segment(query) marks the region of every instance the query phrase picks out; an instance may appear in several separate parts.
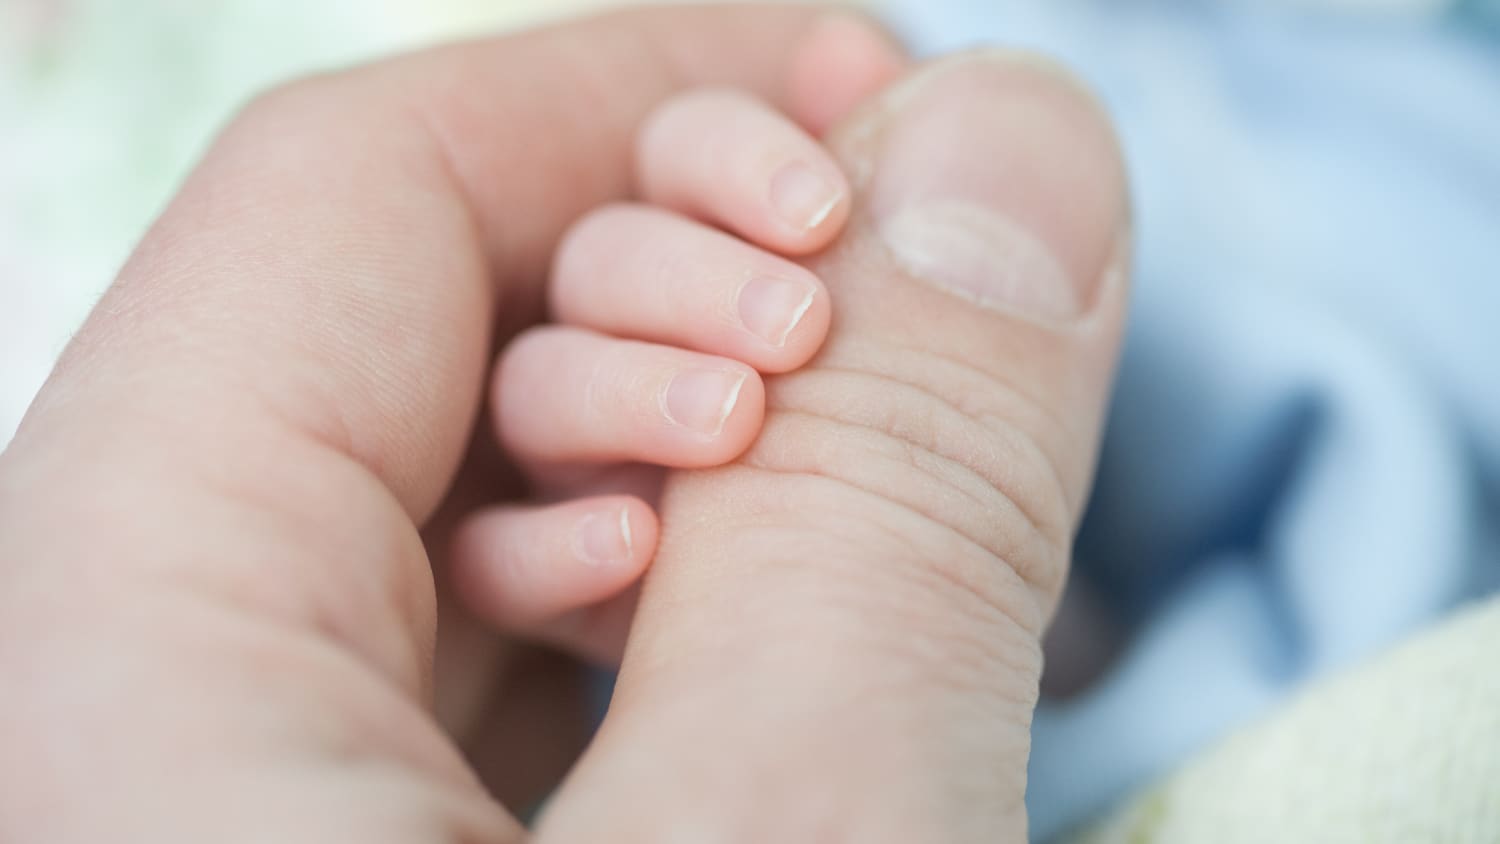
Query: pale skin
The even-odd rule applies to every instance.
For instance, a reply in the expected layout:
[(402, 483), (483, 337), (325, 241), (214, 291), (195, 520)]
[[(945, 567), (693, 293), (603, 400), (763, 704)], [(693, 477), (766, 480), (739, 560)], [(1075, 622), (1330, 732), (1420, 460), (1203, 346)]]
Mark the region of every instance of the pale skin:
[[(117, 841), (1024, 841), (1024, 773), (1042, 630), (1065, 576), (1068, 541), (1084, 498), (1124, 308), (1125, 194), (1113, 138), (1094, 104), (1055, 72), (1011, 59), (969, 57), (906, 77), (905, 60), (863, 23), (796, 7), (638, 12), (443, 50), (302, 83), (259, 100), (225, 133), (155, 226), (65, 357), (0, 464), (0, 806), (0, 839), (34, 842)], [(690, 467), (669, 472), (658, 506), (660, 538), (626, 645), (619, 688), (603, 730), (530, 834), (506, 811), (555, 774), (540, 751), (568, 692), (509, 644), (456, 613), (447, 595), (454, 533), (517, 491), (506, 483), (554, 464), (619, 461)], [(566, 266), (558, 264), (558, 326), (511, 338), (540, 322), (548, 265), (589, 251), (586, 227), (562, 236), (591, 209), (634, 198), (717, 224), (738, 238), (714, 243), (752, 262), (796, 254), (827, 296), (827, 331), (777, 362), (716, 335), (675, 335), (671, 314), (561, 305)], [(646, 131), (685, 90), (738, 89), (826, 141), (848, 182), (847, 217), (828, 216), (827, 249), (744, 213), (750, 190), (695, 192), (692, 161), (652, 182)], [(653, 437), (601, 446), (581, 427), (556, 442), (508, 417), (507, 372), (525, 374), (527, 343), (598, 360), (581, 332), (657, 345), (622, 364), (658, 374), (704, 363), (758, 370), (759, 407), (742, 391), (722, 429), (704, 441)], [(548, 531), (556, 507), (538, 500), (495, 531)], [(600, 251), (622, 230), (675, 218), (592, 217)], [(558, 476), (560, 507), (593, 507), (595, 487)], [(520, 628), (595, 597), (562, 587)]]
[[(850, 188), (837, 163), (807, 131), (760, 100), (731, 89), (698, 89), (673, 97), (648, 115), (637, 134), (633, 169), (639, 202), (611, 204), (592, 211), (565, 232), (549, 273), (548, 298), (554, 322), (530, 329), (506, 346), (492, 379), (490, 402), (497, 438), (542, 494), (569, 500), (539, 507), (502, 506), (473, 513), (458, 528), (450, 562), (459, 600), (499, 628), (539, 638), (606, 665), (618, 665), (635, 595), (630, 589), (655, 554), (659, 526), (654, 508), (664, 469), (720, 466), (743, 453), (760, 430), (765, 405), (761, 374), (787, 373), (807, 363), (826, 338), (830, 313), (828, 292), (816, 275), (788, 258), (822, 250), (839, 234), (850, 210)], [(876, 57), (871, 83), (898, 72), (900, 57)]]

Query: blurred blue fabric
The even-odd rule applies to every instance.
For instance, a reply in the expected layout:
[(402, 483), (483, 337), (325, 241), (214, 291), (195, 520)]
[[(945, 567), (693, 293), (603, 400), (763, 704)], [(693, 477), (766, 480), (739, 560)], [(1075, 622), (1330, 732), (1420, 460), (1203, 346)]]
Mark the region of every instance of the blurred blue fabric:
[(1121, 654), (1101, 678), (1065, 701), (1044, 700), (1036, 718), (1028, 799), (1035, 839), (1044, 840), (1089, 819), (1317, 676), (1367, 657), (1500, 584), (1500, 142), (1500, 2), (1459, 3), (971, 2), (896, 5), (891, 16), (926, 52), (992, 41), (1058, 55), (1098, 90), (1117, 120), (1134, 184), (1138, 249), (1134, 314), (1093, 500), (1077, 546), (1075, 580), (1101, 597), (1110, 622), (1129, 632)]

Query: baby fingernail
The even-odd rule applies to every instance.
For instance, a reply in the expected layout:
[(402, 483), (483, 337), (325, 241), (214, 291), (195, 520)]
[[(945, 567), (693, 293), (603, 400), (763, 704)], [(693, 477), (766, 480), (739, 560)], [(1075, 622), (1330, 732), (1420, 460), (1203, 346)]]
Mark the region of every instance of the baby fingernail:
[(806, 163), (795, 162), (782, 167), (773, 177), (770, 188), (770, 200), (773, 207), (788, 225), (800, 231), (807, 231), (815, 228), (825, 220), (842, 199), (843, 192), (839, 185)]
[(681, 372), (670, 381), (663, 396), (664, 411), (669, 420), (685, 428), (704, 435), (715, 436), (721, 432), (727, 419), (733, 410), (747, 376), (741, 373), (707, 370)]
[(615, 512), (598, 512), (590, 514), (583, 519), (578, 528), (578, 539), (581, 556), (585, 562), (598, 566), (616, 564), (629, 560), (632, 550), (632, 539), (628, 509), (622, 508)]
[(811, 284), (786, 279), (757, 277), (746, 283), (739, 293), (738, 302), (739, 317), (745, 328), (772, 346), (781, 347), (813, 302), (817, 291)]

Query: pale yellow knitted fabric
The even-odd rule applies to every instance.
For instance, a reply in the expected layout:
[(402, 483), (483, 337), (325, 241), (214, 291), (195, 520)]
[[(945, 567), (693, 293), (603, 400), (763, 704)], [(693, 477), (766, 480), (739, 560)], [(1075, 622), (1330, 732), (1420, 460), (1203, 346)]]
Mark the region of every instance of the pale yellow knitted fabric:
[(1469, 609), (1362, 667), (1309, 688), (1267, 720), (1241, 732), (1197, 758), (1087, 832), (1071, 839), (1072, 844), (1281, 844), (1292, 842), (1380, 844), (1495, 844), (1500, 841), (1500, 598)]

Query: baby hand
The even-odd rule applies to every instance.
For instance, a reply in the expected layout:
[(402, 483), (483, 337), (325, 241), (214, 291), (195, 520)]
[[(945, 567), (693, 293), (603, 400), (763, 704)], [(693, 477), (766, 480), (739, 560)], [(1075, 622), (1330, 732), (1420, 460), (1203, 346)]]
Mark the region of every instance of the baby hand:
[(495, 371), (489, 403), (502, 445), (516, 459), (544, 504), (508, 504), (476, 512), (459, 529), (451, 553), (456, 596), (475, 614), (503, 629), (547, 641), (597, 662), (617, 665), (634, 607), (637, 581), (656, 552), (658, 525), (654, 509), (664, 469), (720, 466), (739, 456), (758, 435), (765, 411), (761, 373), (783, 373), (800, 367), (815, 355), (829, 330), (828, 290), (812, 272), (784, 257), (814, 253), (835, 239), (848, 217), (850, 189), (837, 164), (813, 137), (768, 106), (738, 92), (704, 89), (668, 101), (645, 122), (637, 141), (636, 180), (641, 202), (597, 208), (572, 226), (556, 254), (548, 289), (553, 323), (529, 330), (505, 347)]

